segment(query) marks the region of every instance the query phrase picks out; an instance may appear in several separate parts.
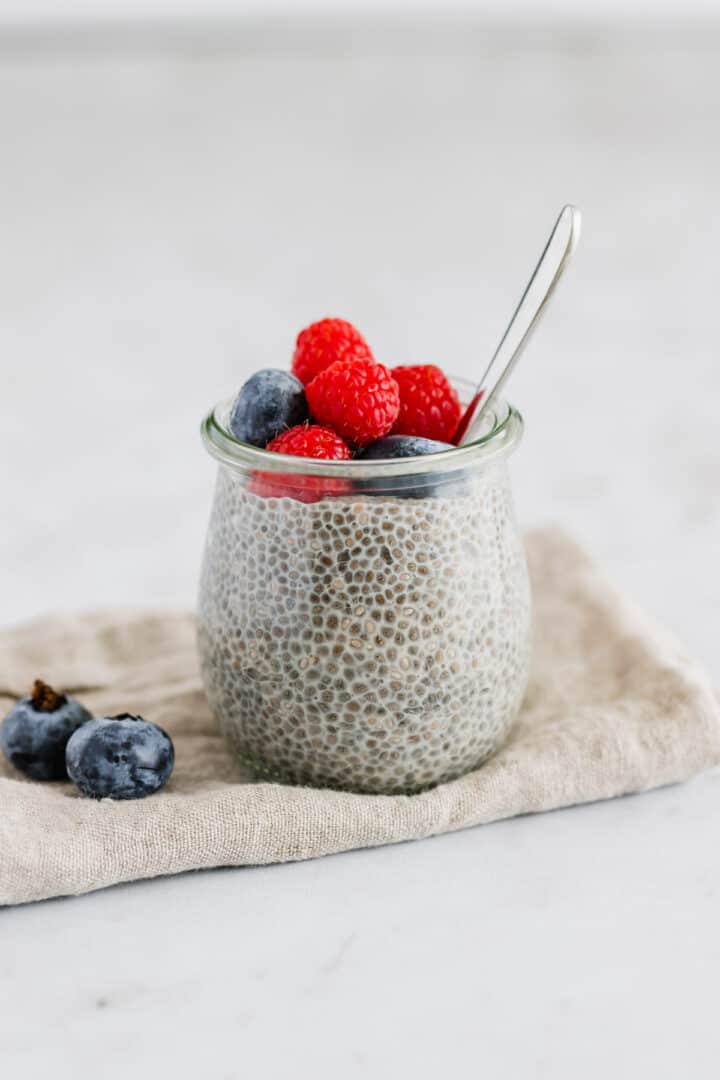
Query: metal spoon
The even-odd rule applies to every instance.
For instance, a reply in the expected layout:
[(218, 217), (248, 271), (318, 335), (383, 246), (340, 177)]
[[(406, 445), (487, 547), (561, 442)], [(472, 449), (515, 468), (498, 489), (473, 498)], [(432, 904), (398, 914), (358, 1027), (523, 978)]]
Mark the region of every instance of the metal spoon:
[[(486, 409), (497, 395), (513, 371), (577, 245), (581, 229), (581, 215), (579, 209), (567, 204), (561, 211), (539, 260), (504, 334), (478, 386), (473, 399), (463, 415), (452, 441), (457, 445), (465, 445), (480, 436), (480, 421)], [(549, 283), (543, 288), (542, 280), (547, 274), (551, 274)], [(519, 334), (519, 338), (514, 345), (512, 340)], [(540, 277), (538, 287), (534, 287)]]

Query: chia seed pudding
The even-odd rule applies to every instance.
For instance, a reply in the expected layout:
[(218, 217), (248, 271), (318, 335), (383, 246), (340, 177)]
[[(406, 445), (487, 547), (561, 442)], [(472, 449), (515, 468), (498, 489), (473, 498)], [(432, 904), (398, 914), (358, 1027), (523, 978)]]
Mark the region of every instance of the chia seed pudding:
[(505, 457), (522, 432), (518, 413), (499, 406), (488, 434), (471, 446), (443, 454), (442, 473), (432, 458), (394, 463), (295, 463), (303, 476), (264, 473), (271, 485), (258, 483), (257, 465), (274, 456), (234, 442), (223, 427), (221, 411), (210, 415), (204, 429), (208, 446), (221, 462), (202, 571), (198, 626), (201, 669), (210, 704), (235, 752), (262, 775), (279, 780), (372, 793), (410, 793), (459, 776), (482, 763), (502, 743), (519, 708), (526, 687), (529, 656), (530, 600), (524, 552), (514, 515)]

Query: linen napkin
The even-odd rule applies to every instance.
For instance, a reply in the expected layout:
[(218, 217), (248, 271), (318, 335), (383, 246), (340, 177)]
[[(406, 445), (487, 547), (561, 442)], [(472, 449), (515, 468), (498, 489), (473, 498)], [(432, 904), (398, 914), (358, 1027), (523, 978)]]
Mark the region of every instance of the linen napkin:
[(545, 529), (526, 536), (533, 594), (534, 655), (528, 691), (520, 714), (504, 747), (483, 766), (462, 778), (415, 796), (370, 796), (255, 781), (229, 754), (206, 703), (199, 676), (191, 613), (122, 610), (48, 616), (0, 633), (0, 717), (40, 677), (82, 700), (95, 714), (138, 713), (168, 729), (176, 745), (176, 769), (165, 789), (147, 799), (121, 802), (85, 800), (69, 783), (36, 783), (20, 775), (0, 755), (0, 905), (90, 891), (121, 882), (208, 867), (254, 865), (305, 859), (346, 850), (415, 839), (506, 818), (645, 790), (685, 779), (720, 761), (720, 709), (707, 679), (666, 632), (641, 615), (613, 589), (583, 552), (559, 530)]

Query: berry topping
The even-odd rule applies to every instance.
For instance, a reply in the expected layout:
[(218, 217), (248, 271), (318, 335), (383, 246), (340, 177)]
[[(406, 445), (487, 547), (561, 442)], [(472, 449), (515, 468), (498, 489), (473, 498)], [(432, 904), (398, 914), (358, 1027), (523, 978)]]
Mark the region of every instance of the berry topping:
[(66, 748), (67, 773), (83, 795), (94, 798), (132, 799), (145, 797), (160, 789), (168, 779), (174, 766), (174, 748), (169, 735), (157, 725), (129, 713), (116, 716), (93, 719), (71, 737)]
[(306, 389), (307, 397), (313, 417), (322, 424), (331, 427), (349, 443), (362, 447), (387, 434), (397, 418), (400, 405), (397, 382), (383, 365), (367, 361), (351, 361), (336, 361), (313, 379)]
[(309, 415), (304, 389), (300, 380), (288, 372), (277, 369), (263, 369), (251, 376), (242, 387), (232, 407), (229, 424), (231, 432), (238, 440), (257, 446), (263, 447), (284, 430), (307, 420)]
[[(469, 490), (468, 482), (461, 472), (436, 473), (373, 478), (358, 482), (358, 490), (374, 496), (390, 496), (406, 498), (434, 498), (441, 497), (454, 498), (467, 494)], [(393, 434), (375, 442), (357, 455), (358, 459), (379, 461), (385, 459), (411, 458), (457, 449), (451, 444), (421, 437)]]
[(372, 362), (373, 356), (369, 347), (361, 335), (351, 323), (341, 319), (327, 318), (312, 324), (299, 333), (292, 363), (292, 371), (304, 384), (308, 384), (317, 375), (338, 360), (352, 360), (357, 359)]
[(19, 700), (0, 724), (0, 746), (8, 760), (17, 768), (35, 780), (52, 780), (66, 778), (65, 755), (66, 744), (73, 733), (81, 726), (92, 720), (92, 714), (77, 701), (58, 693), (41, 680), (36, 680), (31, 694)]
[[(300, 473), (289, 474), (265, 472), (255, 472), (250, 480), (249, 490), (254, 494), (264, 497), (287, 497), (309, 503), (315, 502), (329, 495), (339, 495), (351, 490), (350, 482), (342, 478), (304, 475)], [(332, 430), (316, 425), (300, 425), (280, 435), (267, 446), (268, 451), (308, 458), (343, 461), (350, 459), (351, 451), (345, 442)]]
[(268, 445), (266, 449), (270, 451), (302, 457), (332, 460), (347, 460), (352, 456), (349, 447), (333, 430), (317, 425), (298, 425), (274, 438)]
[(405, 458), (437, 453), (456, 448), (451, 444), (421, 437), (393, 434), (377, 441), (357, 454), (358, 458), (368, 460)]
[(391, 372), (398, 384), (400, 395), (400, 411), (393, 428), (393, 434), (412, 435), (448, 442), (453, 438), (462, 414), (462, 410), (458, 396), (443, 372), (435, 365), (397, 366)]

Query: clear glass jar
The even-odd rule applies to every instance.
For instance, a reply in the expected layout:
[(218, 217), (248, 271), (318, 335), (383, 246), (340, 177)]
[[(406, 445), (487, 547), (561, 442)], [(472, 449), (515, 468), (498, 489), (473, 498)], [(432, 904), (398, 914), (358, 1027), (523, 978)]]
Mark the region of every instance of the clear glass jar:
[[(267, 452), (236, 441), (226, 427), (230, 402), (217, 407), (202, 424), (205, 444), (220, 465), (201, 578), (198, 620), (199, 655), (208, 700), (234, 752), (261, 775), (287, 782), (385, 794), (414, 792), (457, 777), (479, 765), (501, 745), (519, 708), (527, 682), (530, 628), (530, 597), (524, 551), (514, 514), (506, 459), (522, 435), (522, 418), (512, 407), (500, 401), (487, 420), (487, 431), (471, 445), (430, 456), (381, 463), (312, 461)], [(455, 379), (461, 397), (469, 399), (473, 388)]]

